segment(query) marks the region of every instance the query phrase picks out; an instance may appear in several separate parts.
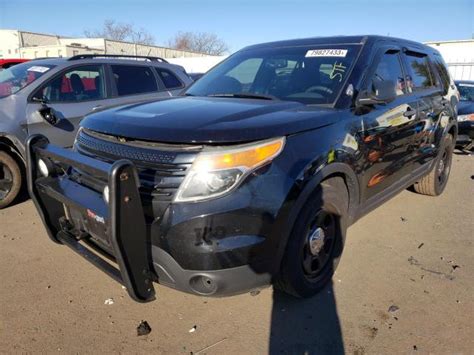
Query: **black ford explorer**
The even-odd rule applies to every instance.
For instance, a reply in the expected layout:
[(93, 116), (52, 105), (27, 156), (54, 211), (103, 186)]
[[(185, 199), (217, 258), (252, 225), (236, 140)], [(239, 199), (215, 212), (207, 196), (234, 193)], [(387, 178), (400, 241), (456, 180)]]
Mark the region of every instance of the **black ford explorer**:
[(148, 301), (154, 298), (154, 281), (194, 294), (220, 296), (258, 289), (271, 283), (290, 294), (302, 297), (312, 296), (330, 280), (342, 252), (347, 228), (362, 216), (410, 185), (421, 194), (434, 196), (441, 194), (448, 180), (457, 128), (454, 107), (457, 103), (445, 64), (436, 50), (412, 41), (376, 36), (353, 36), (293, 40), (250, 46), (231, 56), (190, 87), (181, 97), (121, 107), (90, 115), (84, 120), (72, 151), (52, 146), (44, 136), (29, 137), (29, 189), (52, 241), (67, 245), (123, 284), (135, 300)]

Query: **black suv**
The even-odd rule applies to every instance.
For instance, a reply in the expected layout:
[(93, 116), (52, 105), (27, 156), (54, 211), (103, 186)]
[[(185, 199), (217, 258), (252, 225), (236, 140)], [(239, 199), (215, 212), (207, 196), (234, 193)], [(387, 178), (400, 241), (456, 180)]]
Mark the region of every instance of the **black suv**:
[(73, 151), (57, 148), (41, 135), (30, 136), (28, 143), (29, 165), (29, 190), (52, 240), (67, 245), (126, 286), (134, 300), (146, 301), (154, 299), (153, 281), (199, 295), (229, 295), (259, 288), (270, 284), (299, 297), (311, 297), (330, 280), (342, 252), (347, 228), (362, 216), (410, 185), (419, 193), (433, 196), (441, 194), (448, 180), (457, 128), (448, 71), (436, 49), (410, 41), (380, 36), (351, 36), (293, 40), (250, 46), (236, 53), (206, 74), (180, 97), (157, 102), (124, 106), (91, 115), (82, 122)]

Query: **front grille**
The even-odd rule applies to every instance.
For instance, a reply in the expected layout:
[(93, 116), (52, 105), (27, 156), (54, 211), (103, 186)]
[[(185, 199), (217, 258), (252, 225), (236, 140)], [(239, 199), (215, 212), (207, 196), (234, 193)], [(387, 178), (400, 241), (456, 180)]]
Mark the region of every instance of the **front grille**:
[[(172, 200), (177, 190), (183, 181), (198, 152), (199, 147), (163, 145), (146, 142), (120, 142), (117, 138), (82, 129), (76, 139), (75, 148), (81, 153), (109, 163), (121, 159), (127, 159), (133, 162), (137, 168), (140, 180), (140, 191), (145, 211), (146, 217), (152, 220), (161, 216)], [(83, 181), (88, 179), (83, 177)]]

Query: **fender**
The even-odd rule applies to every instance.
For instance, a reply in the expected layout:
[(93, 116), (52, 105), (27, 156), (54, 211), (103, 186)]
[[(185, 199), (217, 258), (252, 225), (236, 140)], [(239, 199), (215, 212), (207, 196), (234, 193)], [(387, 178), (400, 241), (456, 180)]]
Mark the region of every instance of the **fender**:
[(273, 271), (277, 275), (286, 247), (287, 243), (292, 231), (297, 218), (306, 203), (312, 194), (323, 180), (332, 175), (343, 175), (348, 189), (349, 196), (348, 227), (356, 221), (356, 211), (360, 202), (360, 197), (359, 184), (356, 175), (350, 166), (344, 163), (338, 162), (333, 162), (322, 167), (307, 181), (302, 183), (305, 185), (298, 195), (294, 203), (290, 204), (290, 210), (281, 234), (281, 239), (278, 247), (275, 268)]
[(16, 137), (3, 132), (0, 132), (0, 147), (3, 147), (14, 154), (26, 165), (26, 152), (25, 147), (20, 140), (16, 138)]

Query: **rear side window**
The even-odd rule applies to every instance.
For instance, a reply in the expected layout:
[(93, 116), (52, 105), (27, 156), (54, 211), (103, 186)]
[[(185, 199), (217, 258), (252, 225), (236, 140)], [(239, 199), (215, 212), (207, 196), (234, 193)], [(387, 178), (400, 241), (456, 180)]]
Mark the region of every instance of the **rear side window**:
[(394, 83), (396, 92), (398, 96), (405, 94), (407, 91), (401, 67), (399, 55), (399, 51), (387, 51), (382, 57), (378, 64), (374, 74), (370, 83), (370, 88), (375, 94), (376, 81), (381, 81), (390, 80)]
[(429, 63), (427, 55), (412, 52), (408, 52), (406, 56), (408, 65), (410, 71), (410, 75), (407, 79), (407, 85), (409, 89), (415, 90), (421, 90), (432, 87), (434, 86), (433, 77), (431, 72)]
[(434, 59), (434, 63), (433, 64), (439, 74), (444, 90), (447, 91), (450, 85), (450, 76), (446, 65), (442, 57), (436, 55), (432, 58)]
[(121, 96), (149, 93), (158, 91), (158, 86), (155, 77), (151, 68), (144, 66), (120, 65), (112, 65), (112, 70), (116, 85), (118, 95)]
[(179, 79), (170, 71), (165, 69), (160, 68), (156, 68), (159, 74), (159, 75), (163, 82), (166, 88), (169, 89), (179, 88), (183, 86), (183, 85)]

